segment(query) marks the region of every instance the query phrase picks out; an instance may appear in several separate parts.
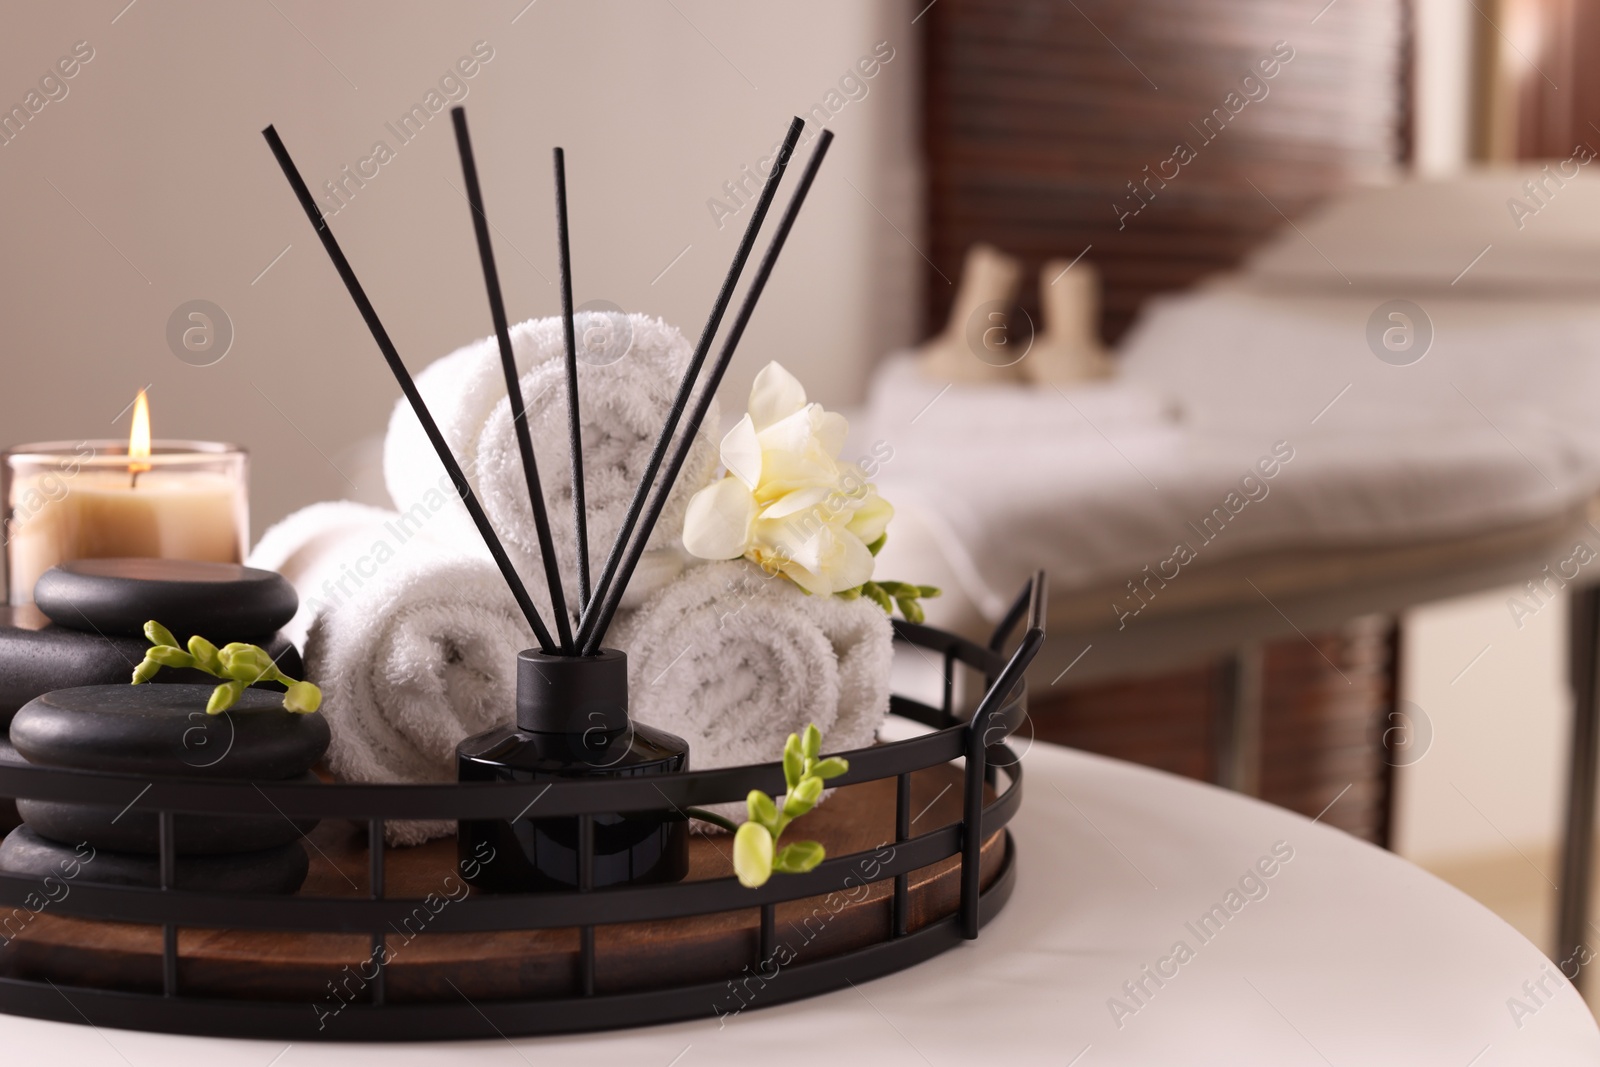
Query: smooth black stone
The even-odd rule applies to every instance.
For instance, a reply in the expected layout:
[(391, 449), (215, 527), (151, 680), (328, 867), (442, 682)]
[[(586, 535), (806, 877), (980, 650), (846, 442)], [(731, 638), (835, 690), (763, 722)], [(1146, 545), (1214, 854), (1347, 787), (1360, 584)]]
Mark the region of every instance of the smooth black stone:
[(197, 633), (219, 645), (226, 643), (218, 634), (273, 634), (290, 621), (298, 609), (298, 598), (291, 584), (278, 573), (234, 564), (152, 559), (87, 559), (64, 563), (46, 572), (35, 585), (34, 602), (47, 617), (61, 626), (109, 636), (141, 637), (147, 620), (158, 620), (182, 641)]
[[(53, 877), (56, 882), (151, 887), (160, 886), (160, 864), (158, 858), (63, 844), (47, 840), (24, 826), (13, 830), (0, 845), (0, 871), (42, 879)], [(177, 857), (174, 888), (198, 892), (287, 895), (297, 892), (309, 871), (309, 859), (301, 844), (295, 843), (261, 851), (223, 856)]]
[[(152, 810), (142, 810), (137, 802), (132, 805), (97, 805), (23, 798), (14, 802), (21, 821), (40, 836), (66, 844), (86, 842), (96, 848), (132, 853), (157, 854), (159, 850), (159, 816)], [(261, 816), (234, 816), (176, 813), (174, 819), (177, 852), (181, 855), (214, 855), (256, 851), (288, 844), (311, 832), (319, 824), (317, 819), (293, 820), (276, 811), (260, 797)], [(0, 753), (0, 763), (15, 761), (27, 765), (9, 744)], [(309, 772), (296, 780), (316, 784), (319, 780)]]
[[(536, 782), (557, 779), (627, 777), (679, 772), (688, 769), (688, 745), (680, 737), (636, 722), (616, 731), (589, 730), (581, 733), (546, 733), (530, 731), (508, 724), (464, 740), (457, 747), (458, 781)], [(525, 818), (517, 820), (462, 820), (458, 830), (458, 851), (464, 878), (475, 887), (486, 892), (520, 892), (577, 888), (579, 820), (575, 817)], [(669, 810), (594, 816), (594, 887), (677, 881), (688, 875), (688, 823), (682, 813)]]
[[(150, 646), (143, 637), (107, 637), (54, 625), (32, 605), (0, 607), (0, 727), (7, 726), (16, 711), (33, 699), (54, 690), (93, 685), (129, 683), (133, 670)], [(260, 645), (272, 656), (284, 673), (297, 679), (305, 675), (299, 653), (281, 634), (268, 637), (243, 633), (203, 634), (219, 644), (238, 641)], [(162, 669), (153, 681), (162, 684), (216, 684), (216, 680), (197, 670)], [(260, 688), (282, 692), (282, 686), (268, 683)]]
[(27, 761), (37, 764), (112, 772), (246, 780), (278, 780), (300, 776), (322, 757), (330, 740), (329, 727), (321, 713), (298, 714), (283, 710), (281, 693), (258, 689), (248, 689), (232, 709), (212, 717), (204, 711), (212, 685), (125, 685), (84, 686), (55, 691), (35, 699), (18, 711), (10, 726), (10, 742)]
[[(98, 849), (153, 855), (159, 853), (159, 820), (154, 812), (125, 811), (119, 807), (21, 799), (14, 802), (21, 820), (40, 836), (62, 843), (86, 842)], [(260, 817), (210, 816), (179, 813), (174, 817), (178, 855), (224, 855), (274, 848), (296, 841), (319, 825), (316, 819), (294, 821), (276, 812)], [(315, 782), (315, 776), (307, 774), (305, 780)]]

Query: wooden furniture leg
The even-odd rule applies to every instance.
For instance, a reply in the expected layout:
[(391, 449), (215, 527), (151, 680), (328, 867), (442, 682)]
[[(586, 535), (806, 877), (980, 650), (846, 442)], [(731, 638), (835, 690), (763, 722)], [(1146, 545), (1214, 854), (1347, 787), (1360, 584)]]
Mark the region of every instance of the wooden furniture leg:
[[(1597, 742), (1600, 738), (1600, 594), (1600, 586), (1573, 591), (1569, 618), (1569, 673), (1573, 702), (1564, 824), (1561, 877), (1559, 882), (1556, 942), (1551, 958), (1563, 961), (1585, 941), (1592, 872), (1597, 776)], [(1572, 981), (1580, 987), (1585, 974), (1581, 969)]]
[(1213, 762), (1216, 784), (1250, 796), (1259, 796), (1261, 787), (1262, 700), (1264, 677), (1264, 653), (1260, 642), (1251, 642), (1241, 646), (1224, 665), (1220, 675), (1215, 724)]

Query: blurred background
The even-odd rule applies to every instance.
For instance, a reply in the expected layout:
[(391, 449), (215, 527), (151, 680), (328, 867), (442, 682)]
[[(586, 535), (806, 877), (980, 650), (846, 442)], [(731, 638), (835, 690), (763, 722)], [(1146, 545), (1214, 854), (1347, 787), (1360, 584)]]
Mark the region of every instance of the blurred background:
[[(130, 400), (147, 388), (156, 437), (236, 441), (251, 450), (253, 535), (300, 505), (339, 497), (388, 504), (376, 453), (398, 392), (260, 137), (271, 122), (294, 154), (403, 355), (415, 369), (490, 330), (447, 107), (466, 103), (512, 321), (558, 311), (549, 148), (566, 148), (576, 301), (606, 300), (698, 331), (747, 218), (756, 169), (796, 113), (839, 138), (723, 389), (733, 411), (766, 360), (781, 360), (819, 401), (882, 424), (881, 375), (896, 351), (923, 360), (884, 493), (901, 477), (907, 498), (904, 565), (952, 563), (946, 585), (963, 586), (961, 526), (940, 526), (937, 512), (987, 514), (952, 485), (918, 518), (915, 424), (957, 446), (994, 431), (963, 420), (962, 392), (1037, 389), (1067, 421), (1079, 403), (1073, 372), (1028, 385), (960, 342), (993, 289), (1011, 329), (1088, 324), (1084, 336), (1182, 411), (1278, 377), (1294, 386), (1321, 342), (1310, 336), (1247, 360), (1222, 339), (1194, 389), (1158, 349), (1173, 339), (1211, 343), (1163, 301), (1232, 278), (1256, 300), (1338, 296), (1353, 303), (1336, 342), (1367, 370), (1396, 366), (1365, 339), (1368, 313), (1392, 298), (1416, 299), (1431, 312), (1432, 367), (1501, 428), (1494, 375), (1536, 377), (1516, 342), (1486, 356), (1450, 345), (1494, 329), (1513, 339), (1559, 319), (1566, 340), (1528, 342), (1582, 360), (1597, 325), (1581, 315), (1600, 263), (1600, 206), (1581, 173), (1600, 142), (1600, 76), (1578, 60), (1600, 46), (1600, 12), (1575, 0), (844, 0), (752, 5), (712, 0), (354, 4), (101, 0), (14, 10), (0, 39), (0, 176), (7, 247), (0, 298), (7, 348), (0, 388), (0, 443), (127, 436)], [(1435, 456), (1460, 484), (1524, 503), (1471, 528), (1317, 541), (1303, 530), (1232, 556), (1238, 595), (1189, 595), (1110, 652), (1104, 589), (1133, 591), (1138, 567), (1069, 580), (1034, 712), (1036, 734), (1256, 793), (1389, 846), (1474, 894), (1559, 958), (1555, 913), (1570, 757), (1569, 597), (1562, 581), (1525, 592), (1545, 564), (1568, 557), (1594, 481), (1580, 401), (1556, 376), (1539, 382), (1477, 473), (1475, 444)], [(1048, 504), (1051, 480), (1026, 481), (1038, 455), (1089, 465), (1121, 440), (1101, 424), (1087, 439), (1015, 449), (1005, 467)], [(216, 346), (197, 355), (170, 340), (194, 300), (219, 308)], [(1383, 455), (1387, 492), (1425, 496), (1432, 470)], [(1316, 582), (1262, 577), (1308, 545), (1328, 556)], [(997, 612), (969, 587), (970, 619), (953, 595), (942, 622), (981, 631)], [(1425, 287), (1395, 264), (1437, 238), (1441, 269)], [(1526, 461), (1558, 493), (1533, 501), (1496, 464)], [(992, 245), (1022, 282), (996, 283), (966, 257), (974, 244)], [(1265, 429), (1226, 459), (1243, 471), (1276, 439)], [(1530, 440), (1547, 441), (1571, 465), (1550, 478)], [(1077, 538), (1094, 511), (1043, 515)], [(1502, 317), (1485, 326), (1471, 306), (1509, 295)], [(1547, 421), (1535, 388), (1576, 410)], [(1342, 369), (1310, 391), (1338, 404)]]

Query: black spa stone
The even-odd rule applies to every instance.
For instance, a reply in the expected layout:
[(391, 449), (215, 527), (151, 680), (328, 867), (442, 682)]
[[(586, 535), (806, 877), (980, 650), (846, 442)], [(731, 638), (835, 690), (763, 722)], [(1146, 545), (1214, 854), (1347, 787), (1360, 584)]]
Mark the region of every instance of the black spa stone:
[[(95, 849), (85, 845), (69, 845), (47, 840), (25, 826), (13, 830), (0, 844), (0, 871), (42, 879), (52, 877), (58, 882), (129, 886), (160, 887), (160, 866), (157, 857)], [(260, 851), (222, 856), (179, 856), (176, 861), (176, 889), (200, 892), (285, 895), (295, 893), (304, 882), (309, 869), (309, 857), (299, 842)]]
[[(63, 802), (18, 799), (15, 803), (21, 820), (39, 835), (61, 843), (85, 842), (99, 849), (154, 855), (159, 852), (159, 817), (152, 811), (124, 810), (125, 806), (101, 806)], [(175, 814), (176, 849), (182, 855), (221, 855), (257, 851), (293, 843), (318, 826), (318, 819), (293, 820), (273, 811), (263, 799), (262, 806), (269, 813), (258, 817), (200, 815), (185, 813)], [(316, 776), (308, 774), (303, 779), (315, 784)]]
[(34, 699), (17, 712), (10, 726), (10, 742), (29, 763), (111, 772), (245, 780), (278, 780), (296, 777), (311, 769), (327, 748), (331, 736), (321, 713), (302, 715), (283, 710), (281, 693), (258, 689), (247, 689), (233, 709), (211, 717), (204, 711), (213, 685), (121, 685), (92, 686), (59, 690)]
[[(150, 644), (142, 637), (110, 637), (55, 625), (32, 605), (0, 607), (0, 729), (7, 725), (19, 707), (49, 691), (81, 686), (126, 683)], [(284, 637), (245, 633), (215, 632), (202, 635), (221, 644), (236, 640), (259, 645), (268, 651), (284, 673), (296, 679), (305, 676), (299, 654)], [(201, 671), (164, 669), (153, 680), (159, 684), (216, 682)], [(263, 687), (281, 690), (281, 685)]]
[(262, 635), (274, 633), (294, 618), (299, 602), (291, 584), (278, 573), (234, 564), (152, 559), (85, 559), (62, 564), (46, 572), (35, 585), (34, 599), (38, 609), (59, 626), (110, 636), (141, 637), (146, 620), (158, 620), (183, 642), (196, 632), (219, 645), (238, 638), (218, 635)]
[[(22, 798), (14, 802), (19, 817), (6, 826), (0, 804), (0, 825), (7, 831), (23, 821), (37, 834), (60, 843), (75, 844), (85, 842), (97, 849), (153, 855), (159, 852), (159, 819), (157, 813), (137, 804), (99, 805)], [(213, 855), (257, 851), (289, 844), (315, 829), (318, 819), (293, 820), (274, 810), (264, 798), (260, 798), (261, 816), (235, 816), (177, 813), (174, 819), (177, 851), (184, 855)], [(0, 765), (29, 765), (10, 744), (0, 743)], [(320, 781), (309, 771), (296, 780), (314, 784)]]

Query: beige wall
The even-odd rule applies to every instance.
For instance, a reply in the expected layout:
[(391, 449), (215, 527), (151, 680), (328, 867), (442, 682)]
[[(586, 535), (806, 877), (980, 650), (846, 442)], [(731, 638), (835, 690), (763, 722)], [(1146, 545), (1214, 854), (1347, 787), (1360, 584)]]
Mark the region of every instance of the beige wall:
[(1399, 771), (1396, 849), (1426, 866), (1446, 865), (1475, 857), (1496, 856), (1520, 864), (1517, 853), (1551, 853), (1558, 839), (1570, 724), (1565, 649), (1568, 603), (1564, 596), (1553, 600), (1519, 627), (1506, 603), (1519, 590), (1507, 588), (1415, 609), (1405, 616), (1403, 679), (1407, 698), (1427, 716), (1433, 740), (1423, 758)]
[[(464, 86), (506, 297), (513, 320), (557, 311), (549, 147), (567, 148), (577, 301), (601, 298), (668, 318), (695, 336), (735, 245), (743, 213), (719, 229), (706, 202), (780, 137), (789, 116), (822, 103), (847, 69), (885, 40), (895, 57), (829, 120), (839, 137), (725, 387), (738, 400), (766, 359), (780, 359), (832, 404), (857, 398), (871, 361), (910, 334), (920, 258), (883, 216), (916, 241), (914, 12), (895, 0), (749, 4), (720, 0), (612, 2), (324, 3), (97, 0), (93, 3), (32, 5), (8, 13), (0, 49), (0, 105), (20, 104), (57, 60), (85, 40), (94, 53), (0, 152), (5, 248), (0, 300), (5, 346), (0, 384), (0, 443), (126, 434), (112, 419), (149, 383), (157, 436), (237, 440), (255, 453), (254, 530), (315, 499), (381, 493), (352, 449), (383, 426), (398, 391), (258, 133), (274, 122), (313, 187), (370, 156), (378, 139), (395, 151), (332, 223), (406, 360), (417, 368), (490, 327), (448, 114), (442, 110), (406, 145), (387, 129), (481, 41), (493, 55)], [(230, 353), (213, 367), (194, 367), (174, 357), (164, 333), (176, 306), (198, 297), (223, 307), (236, 330)]]
[(1418, 173), (1430, 177), (1447, 177), (1460, 172), (1472, 157), (1475, 34), (1482, 20), (1473, 0), (1417, 0), (1413, 7), (1415, 22), (1413, 84), (1414, 166)]

